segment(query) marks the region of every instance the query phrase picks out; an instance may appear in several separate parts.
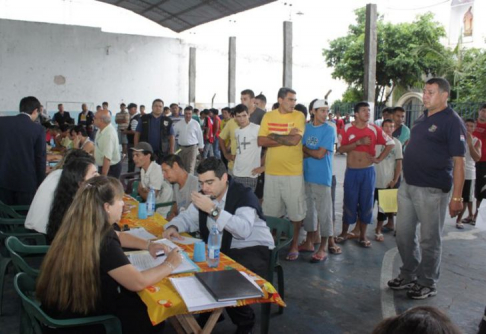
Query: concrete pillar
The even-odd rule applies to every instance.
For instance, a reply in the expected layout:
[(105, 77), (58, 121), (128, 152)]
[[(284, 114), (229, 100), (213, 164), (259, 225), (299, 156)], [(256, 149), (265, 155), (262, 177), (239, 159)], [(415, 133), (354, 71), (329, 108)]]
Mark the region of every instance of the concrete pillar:
[(236, 81), (236, 37), (229, 37), (229, 48), (228, 79), (228, 102), (231, 107), (235, 105), (235, 93), (236, 87), (235, 89)]
[(194, 107), (195, 105), (195, 100), (196, 78), (196, 48), (194, 47), (190, 47), (189, 52), (189, 100), (188, 100), (190, 105)]
[(284, 46), (283, 53), (283, 87), (293, 88), (292, 87), (292, 36), (293, 38), (292, 31), (292, 22), (288, 21), (284, 21), (283, 30), (284, 39), (283, 48)]
[(376, 4), (367, 4), (366, 7), (365, 41), (365, 57), (364, 80), (364, 100), (368, 101), (371, 105), (371, 117), (370, 121), (372, 122), (374, 118), (375, 85), (376, 83), (376, 68), (377, 46), (377, 8)]

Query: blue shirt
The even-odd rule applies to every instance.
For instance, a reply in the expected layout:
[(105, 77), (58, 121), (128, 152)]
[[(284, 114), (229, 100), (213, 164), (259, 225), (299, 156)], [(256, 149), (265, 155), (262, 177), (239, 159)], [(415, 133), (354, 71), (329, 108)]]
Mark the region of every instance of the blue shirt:
[[(161, 150), (161, 137), (160, 122), (162, 118), (162, 116), (155, 118), (151, 113), (150, 117), (151, 117), (149, 124), (149, 129), (148, 140), (150, 145), (151, 145), (154, 152), (160, 152)], [(136, 132), (142, 133), (142, 121), (139, 121), (137, 125)], [(170, 135), (174, 135), (174, 131), (172, 126), (170, 129)]]
[(322, 147), (328, 151), (322, 159), (317, 159), (309, 157), (304, 159), (304, 181), (324, 185), (331, 187), (332, 181), (332, 163), (334, 148), (336, 137), (334, 129), (330, 125), (325, 123), (316, 127), (311, 123), (307, 123), (302, 141), (303, 141), (303, 145), (310, 149), (318, 149)]
[(411, 131), (410, 139), (404, 154), (403, 165), (404, 178), (407, 183), (413, 186), (439, 188), (448, 193), (452, 187), (453, 157), (464, 157), (466, 150), (466, 130), (463, 122), (456, 112), (449, 107), (428, 117), (428, 109), (415, 121)]

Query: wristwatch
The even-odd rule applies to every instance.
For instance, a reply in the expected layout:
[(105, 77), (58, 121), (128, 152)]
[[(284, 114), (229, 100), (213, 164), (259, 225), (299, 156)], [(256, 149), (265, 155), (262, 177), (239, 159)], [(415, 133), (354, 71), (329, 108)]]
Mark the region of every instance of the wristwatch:
[(210, 212), (209, 214), (213, 219), (219, 216), (220, 212), (220, 210), (216, 205)]

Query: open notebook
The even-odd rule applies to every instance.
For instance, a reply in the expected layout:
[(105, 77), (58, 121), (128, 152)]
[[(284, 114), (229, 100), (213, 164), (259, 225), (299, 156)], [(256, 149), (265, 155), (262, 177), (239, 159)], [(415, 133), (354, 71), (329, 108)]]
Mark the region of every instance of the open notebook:
[[(127, 253), (127, 256), (130, 261), (139, 271), (143, 271), (152, 268), (161, 264), (167, 259), (167, 255), (159, 255), (154, 259), (146, 250), (141, 252), (133, 252)], [(200, 268), (188, 257), (186, 253), (182, 252), (181, 251), (181, 255), (183, 255), (183, 259), (181, 263), (172, 273), (173, 274), (192, 272), (200, 271)], [(153, 242), (159, 243), (163, 243), (167, 245), (172, 249), (178, 247), (169, 240), (165, 239), (161, 239)]]

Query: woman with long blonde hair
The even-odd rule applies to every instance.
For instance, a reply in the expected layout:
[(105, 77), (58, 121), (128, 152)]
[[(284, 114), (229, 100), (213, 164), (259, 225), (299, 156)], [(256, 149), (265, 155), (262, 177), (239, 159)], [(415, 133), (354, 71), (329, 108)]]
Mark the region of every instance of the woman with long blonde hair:
[[(71, 206), (65, 215), (61, 225), (42, 264), (36, 288), (36, 295), (46, 313), (57, 319), (106, 314), (113, 314), (120, 319), (124, 333), (158, 333), (162, 328), (158, 326), (153, 327), (148, 317), (146, 307), (135, 292), (159, 281), (170, 274), (182, 261), (177, 249), (171, 251), (163, 245), (152, 243), (125, 233), (115, 232), (111, 225), (120, 220), (123, 209), (123, 188), (118, 180), (110, 177), (98, 176), (85, 182), (78, 191)], [(167, 251), (168, 257), (163, 264), (148, 270), (140, 272), (131, 264), (123, 252), (122, 246), (127, 248), (148, 249), (153, 257), (158, 250)], [(87, 328), (77, 330), (86, 333)], [(88, 331), (93, 334), (94, 327)]]

